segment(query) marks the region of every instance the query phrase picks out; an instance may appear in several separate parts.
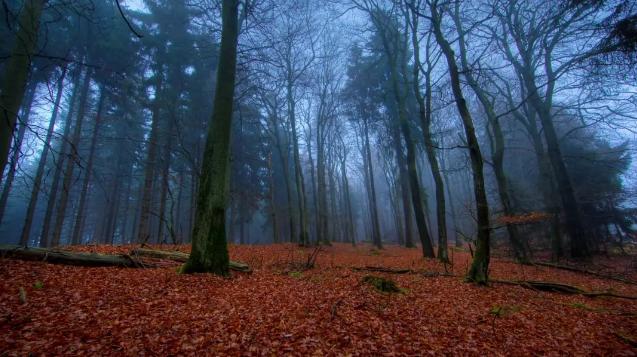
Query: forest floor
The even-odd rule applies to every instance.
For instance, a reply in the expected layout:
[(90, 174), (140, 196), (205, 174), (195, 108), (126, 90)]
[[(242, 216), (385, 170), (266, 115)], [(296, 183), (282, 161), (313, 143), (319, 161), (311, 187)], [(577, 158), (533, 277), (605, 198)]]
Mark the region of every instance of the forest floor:
[[(230, 246), (231, 259), (250, 264), (254, 273), (235, 273), (228, 279), (205, 274), (181, 275), (176, 272), (177, 263), (167, 262), (163, 268), (144, 269), (76, 267), (5, 259), (0, 259), (0, 356), (37, 354), (54, 355), (283, 355), (422, 355), (426, 354), (485, 355), (597, 355), (637, 356), (637, 300), (540, 292), (517, 286), (497, 284), (482, 288), (462, 281), (470, 260), (469, 252), (456, 249), (450, 251), (454, 265), (447, 270), (455, 276), (426, 274), (422, 271), (445, 273), (445, 267), (436, 261), (422, 259), (420, 250), (391, 246), (379, 251), (365, 245), (354, 247), (340, 243), (319, 252), (316, 268), (301, 272), (293, 266), (305, 262), (312, 249), (285, 244), (264, 246)], [(501, 258), (492, 258), (491, 275), (493, 279), (556, 281), (595, 291), (611, 289), (618, 294), (637, 296), (637, 286), (578, 273), (537, 266), (522, 266)], [(637, 281), (637, 260), (634, 255), (597, 259), (594, 265)], [(403, 291), (395, 294), (382, 293), (361, 281), (368, 273), (393, 279)], [(415, 272), (403, 274), (373, 273), (351, 269), (366, 266), (410, 269)], [(132, 247), (93, 246), (74, 249), (104, 253), (128, 252)], [(179, 246), (186, 252), (189, 246)]]

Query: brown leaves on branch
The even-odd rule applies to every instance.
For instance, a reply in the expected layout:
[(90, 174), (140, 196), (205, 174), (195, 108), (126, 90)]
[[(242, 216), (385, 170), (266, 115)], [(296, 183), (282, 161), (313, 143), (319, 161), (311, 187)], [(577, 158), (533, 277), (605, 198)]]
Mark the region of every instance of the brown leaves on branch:
[(541, 212), (530, 212), (524, 214), (509, 216), (502, 216), (498, 217), (497, 221), (499, 224), (506, 225), (512, 224), (513, 225), (521, 225), (526, 224), (537, 223), (545, 221), (551, 219), (552, 215), (547, 213)]

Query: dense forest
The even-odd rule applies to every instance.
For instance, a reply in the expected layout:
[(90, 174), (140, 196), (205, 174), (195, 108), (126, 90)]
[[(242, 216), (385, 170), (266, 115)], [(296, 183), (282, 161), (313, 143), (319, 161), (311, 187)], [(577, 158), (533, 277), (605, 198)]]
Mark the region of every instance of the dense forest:
[[(121, 0), (3, 0), (0, 18), (0, 275), (3, 279), (0, 299), (0, 355), (33, 353), (68, 354), (282, 354), (357, 355), (446, 353), (475, 354), (613, 354), (636, 349), (637, 241), (637, 181), (635, 161), (637, 124), (637, 5), (629, 0)], [(572, 326), (583, 324), (586, 343), (577, 343)], [(70, 300), (83, 307), (75, 312), (64, 307)], [(141, 313), (133, 323), (120, 315)], [(556, 340), (539, 341), (546, 333)]]

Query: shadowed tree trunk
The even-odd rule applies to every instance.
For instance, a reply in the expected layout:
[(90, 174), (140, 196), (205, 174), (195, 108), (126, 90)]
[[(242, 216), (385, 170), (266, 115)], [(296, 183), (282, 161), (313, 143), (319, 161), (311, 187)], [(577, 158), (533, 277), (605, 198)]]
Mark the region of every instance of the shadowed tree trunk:
[(11, 138), (16, 125), (19, 110), (22, 105), (23, 98), (25, 94), (31, 62), (37, 43), (37, 36), (41, 15), (45, 0), (26, 0), (25, 5), (19, 18), (19, 28), (14, 46), (5, 66), (4, 80), (0, 96), (0, 174), (3, 173), (7, 162), (10, 148)]
[[(67, 66), (64, 66), (58, 84), (57, 92), (52, 113), (44, 142), (44, 146), (41, 152), (28, 205), (20, 238), (19, 244), (26, 246), (29, 242), (33, 219), (41, 187), (49, 151), (51, 148), (51, 141), (57, 120), (59, 109), (64, 87), (64, 81), (67, 71)], [(79, 81), (79, 75), (80, 71), (76, 69), (73, 82), (74, 89), (71, 101), (73, 103)]]
[(77, 76), (74, 82), (74, 86), (62, 136), (59, 150), (58, 161), (55, 166), (55, 170), (54, 175), (50, 189), (40, 237), (39, 245), (42, 247), (50, 247), (50, 242), (49, 238), (50, 232), (50, 226), (52, 222), (52, 217), (57, 199), (58, 190), (62, 172), (62, 168), (66, 159), (65, 154), (68, 148), (68, 136), (69, 136), (75, 110), (75, 106), (78, 101), (78, 96), (80, 88), (79, 83), (79, 79), (81, 75), (81, 70), (78, 68)]
[(104, 86), (101, 86), (97, 112), (94, 124), (89, 153), (88, 160), (83, 180), (78, 207), (78, 211), (74, 226), (71, 241), (74, 246), (82, 242), (83, 230), (85, 218), (85, 208), (88, 192), (89, 185), (93, 168), (96, 145), (102, 118), (102, 113), (105, 99)]
[(13, 183), (20, 159), (22, 155), (21, 149), (26, 130), (29, 124), (29, 120), (37, 86), (35, 81), (28, 87), (30, 87), (27, 91), (27, 99), (24, 107), (22, 110), (22, 114), (21, 123), (19, 123), (19, 128), (13, 144), (13, 151), (11, 157), (9, 169), (7, 173), (2, 192), (0, 196), (0, 223), (2, 222), (6, 208), (9, 195), (13, 186)]
[(365, 153), (367, 177), (368, 177), (369, 190), (368, 194), (369, 196), (372, 225), (372, 240), (374, 245), (379, 249), (383, 249), (378, 213), (373, 167), (371, 153), (369, 135), (368, 119), (363, 118), (364, 147)]
[(472, 119), (462, 92), (458, 68), (453, 50), (443, 34), (441, 24), (441, 17), (438, 11), (437, 2), (433, 1), (430, 6), (431, 14), (431, 21), (436, 40), (444, 55), (448, 66), (452, 89), (458, 111), (462, 120), (469, 151), (472, 170), (478, 229), (476, 248), (470, 269), (467, 275), (466, 280), (481, 284), (486, 284), (488, 280), (488, 270), (490, 258), (490, 241), (489, 210), (485, 187), (483, 169), (483, 160)]
[[(404, 68), (406, 59), (399, 54), (400, 49), (398, 48), (402, 43), (400, 35), (395, 33), (390, 34), (392, 29), (387, 29), (383, 19), (379, 18), (376, 13), (370, 13), (375, 24), (380, 34), (385, 53), (389, 61), (391, 82), (392, 88), (398, 111), (398, 124), (401, 130), (405, 142), (407, 154), (407, 173), (409, 180), (411, 199), (424, 258), (434, 258), (435, 256), (425, 217), (425, 212), (416, 163), (416, 159), (415, 146), (412, 137), (407, 116), (405, 100), (406, 93), (400, 90), (399, 66), (398, 61), (401, 60), (400, 66)], [(405, 51), (406, 47), (401, 49)]]
[(210, 272), (224, 276), (229, 275), (229, 259), (225, 228), (225, 212), (227, 208), (230, 143), (237, 56), (238, 28), (238, 0), (222, 0), (222, 30), (213, 113), (205, 148), (192, 241), (192, 251), (188, 260), (182, 268), (183, 273)]
[(438, 232), (438, 259), (444, 262), (449, 260), (448, 255), (447, 242), (446, 205), (444, 189), (444, 184), (434, 146), (435, 144), (431, 133), (432, 115), (431, 72), (433, 67), (431, 63), (429, 47), (426, 48), (426, 58), (427, 68), (425, 72), (425, 93), (424, 98), (421, 92), (420, 85), (420, 72), (421, 68), (420, 55), (420, 49), (418, 29), (418, 17), (414, 9), (410, 5), (411, 15), (406, 11), (405, 16), (411, 30), (411, 40), (414, 59), (413, 72), (413, 90), (418, 104), (421, 128), (423, 132), (425, 150), (435, 184), (436, 204), (436, 213)]
[[(454, 14), (453, 18), (457, 31), (460, 35), (458, 40), (460, 52), (460, 57), (463, 73), (469, 85), (476, 95), (486, 114), (488, 122), (492, 130), (492, 134), (488, 129), (487, 132), (492, 143), (492, 162), (498, 188), (498, 193), (505, 216), (511, 216), (515, 215), (511, 198), (511, 194), (509, 190), (509, 186), (504, 167), (504, 137), (501, 126), (493, 105), (490, 100), (487, 93), (482, 88), (475, 77), (469, 65), (463, 27), (461, 22), (459, 10), (459, 2), (454, 5)], [(520, 236), (516, 227), (511, 224), (507, 224), (506, 227), (516, 259), (522, 263), (529, 263), (528, 251)]]
[(142, 192), (140, 214), (138, 225), (137, 241), (141, 243), (149, 242), (150, 236), (150, 219), (153, 191), (153, 184), (155, 177), (155, 170), (159, 146), (158, 144), (160, 132), (160, 105), (162, 98), (161, 94), (163, 82), (163, 64), (158, 63), (157, 76), (155, 87), (155, 97), (152, 108), (152, 123), (148, 143), (148, 152), (145, 164), (144, 173), (144, 179), (142, 188)]
[[(75, 165), (76, 161), (79, 161), (79, 145), (86, 109), (89, 99), (89, 90), (91, 79), (91, 71), (88, 69), (83, 85), (82, 92), (77, 117), (70, 144), (70, 149), (68, 153), (64, 153), (69, 156), (66, 162), (66, 167), (64, 171), (64, 178), (62, 184), (62, 194), (58, 203), (58, 207), (54, 222), (55, 222), (50, 245), (55, 246), (59, 245), (66, 214), (66, 209), (69, 198)], [(100, 93), (100, 97), (104, 95), (104, 93)]]

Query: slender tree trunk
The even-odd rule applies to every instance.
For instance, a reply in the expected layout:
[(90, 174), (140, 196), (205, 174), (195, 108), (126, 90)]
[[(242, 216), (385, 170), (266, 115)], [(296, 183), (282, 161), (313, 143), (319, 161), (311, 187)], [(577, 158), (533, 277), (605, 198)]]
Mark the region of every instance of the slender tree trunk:
[(81, 74), (80, 67), (76, 71), (76, 76), (74, 80), (73, 90), (62, 136), (61, 141), (58, 159), (55, 170), (52, 183), (51, 185), (41, 232), (39, 245), (42, 247), (50, 247), (50, 242), (49, 238), (50, 232), (50, 226), (52, 222), (52, 217), (57, 199), (58, 190), (62, 172), (62, 168), (66, 159), (66, 153), (68, 146), (68, 139), (75, 110), (75, 106), (78, 101), (79, 88), (80, 88), (79, 82)]
[(231, 125), (232, 120), (237, 54), (238, 30), (238, 0), (222, 0), (222, 35), (212, 118), (205, 149), (193, 236), (192, 251), (188, 260), (183, 267), (182, 271), (187, 273), (198, 272), (210, 272), (225, 276), (229, 275), (229, 260), (225, 229), (225, 212), (227, 206)]
[[(310, 167), (310, 174), (312, 194), (314, 206), (315, 220), (314, 229), (315, 227), (316, 243), (319, 244), (321, 237), (320, 230), (320, 225), (318, 202), (316, 176), (314, 165), (314, 161), (312, 153), (312, 129), (310, 124), (308, 123), (309, 128), (308, 128), (307, 151)], [(317, 153), (318, 151), (318, 134), (320, 134), (317, 127)], [(317, 160), (317, 170), (318, 168), (318, 158)]]
[[(431, 90), (431, 66), (429, 55), (429, 48), (426, 49), (426, 54), (427, 70), (425, 74), (425, 96), (423, 97), (420, 88), (420, 48), (418, 36), (418, 17), (414, 9), (411, 9), (411, 21), (410, 25), (412, 32), (411, 36), (414, 59), (413, 74), (413, 90), (418, 104), (420, 117), (420, 122), (423, 134), (425, 150), (435, 184), (436, 204), (436, 215), (438, 230), (438, 259), (444, 262), (449, 260), (448, 255), (447, 242), (446, 205), (444, 184), (440, 170), (435, 150), (435, 144), (431, 134), (432, 114), (431, 103), (432, 99)], [(406, 19), (409, 21), (409, 14)]]
[(347, 233), (352, 244), (354, 247), (356, 244), (355, 222), (353, 218), (353, 214), (351, 200), (351, 196), (349, 188), (349, 183), (347, 175), (346, 164), (346, 158), (344, 157), (341, 161), (341, 171), (343, 178), (343, 191), (344, 199), (346, 206), (348, 221)]
[(279, 236), (278, 223), (276, 211), (276, 206), (275, 197), (276, 199), (275, 190), (274, 173), (273, 168), (272, 155), (271, 151), (268, 158), (269, 186), (269, 194), (270, 212), (272, 224), (272, 243), (279, 243)]
[(367, 119), (364, 119), (364, 136), (365, 144), (364, 142), (365, 149), (366, 163), (369, 180), (369, 188), (370, 206), (372, 225), (372, 240), (374, 245), (379, 249), (383, 249), (379, 221), (374, 179), (373, 166), (371, 154), (368, 123)]
[[(501, 205), (506, 216), (512, 216), (515, 214), (509, 190), (508, 180), (505, 173), (504, 166), (504, 137), (498, 116), (496, 115), (495, 110), (486, 93), (479, 84), (477, 80), (474, 76), (468, 62), (466, 46), (464, 39), (464, 31), (460, 21), (459, 4), (455, 4), (454, 22), (458, 32), (462, 34), (459, 38), (460, 55), (463, 73), (469, 85), (476, 95), (486, 114), (488, 122), (493, 132), (493, 137), (487, 129), (487, 133), (491, 136), (493, 144), (492, 153), (492, 161)], [(507, 223), (506, 227), (516, 259), (524, 264), (529, 262), (528, 252), (515, 226)]]
[[(418, 231), (424, 257), (431, 258), (435, 257), (433, 248), (427, 225), (420, 184), (416, 163), (415, 145), (411, 136), (405, 105), (405, 99), (400, 90), (398, 62), (399, 53), (395, 47), (393, 52), (390, 43), (392, 39), (388, 38), (388, 32), (379, 21), (376, 26), (382, 34), (382, 40), (384, 49), (390, 63), (390, 71), (392, 88), (398, 109), (399, 125), (405, 140), (407, 155), (407, 172), (409, 180), (412, 203)], [(400, 39), (394, 37), (395, 46), (397, 46)], [(405, 62), (405, 58), (400, 62)], [(402, 67), (406, 63), (401, 63)]]
[(35, 92), (38, 85), (34, 82), (27, 91), (27, 99), (24, 107), (22, 113), (21, 123), (19, 123), (19, 128), (14, 142), (12, 155), (9, 168), (0, 197), (0, 223), (2, 222), (6, 208), (8, 199), (12, 188), (19, 161), (22, 155), (21, 149), (31, 112), (31, 108), (35, 97)]
[(324, 133), (319, 129), (322, 125), (319, 117), (317, 126), (319, 131), (317, 135), (317, 161), (318, 203), (317, 207), (318, 213), (318, 219), (317, 223), (319, 236), (316, 243), (324, 243), (329, 244), (330, 239), (328, 229), (328, 223), (329, 221), (327, 211), (326, 176), (325, 158)]
[(445, 38), (441, 28), (441, 19), (436, 3), (430, 5), (432, 25), (436, 39), (445, 57), (448, 66), (452, 89), (458, 111), (462, 120), (469, 149), (472, 170), (478, 229), (476, 248), (471, 266), (467, 276), (467, 280), (481, 284), (486, 284), (488, 280), (488, 270), (490, 258), (490, 241), (489, 210), (485, 187), (483, 169), (483, 160), (472, 119), (462, 92), (459, 73), (454, 52), (449, 43)]
[[(52, 113), (44, 142), (44, 146), (40, 155), (32, 189), (20, 238), (19, 244), (25, 246), (29, 244), (31, 230), (35, 211), (37, 204), (45, 168), (51, 144), (51, 141), (55, 127), (59, 110), (60, 103), (64, 88), (64, 82), (67, 72), (67, 66), (64, 66), (58, 84), (57, 92)], [(79, 76), (79, 69), (74, 76), (74, 86), (78, 86)], [(72, 97), (71, 101), (75, 100)]]
[[(74, 129), (65, 169), (62, 184), (62, 194), (58, 203), (58, 208), (55, 218), (55, 222), (50, 245), (55, 246), (59, 246), (66, 213), (66, 209), (68, 202), (73, 177), (73, 173), (76, 161), (79, 161), (79, 146), (83, 123), (89, 99), (89, 88), (91, 80), (91, 73), (89, 69), (84, 80), (77, 118)], [(100, 93), (100, 96), (104, 94)]]
[(299, 210), (299, 232), (298, 243), (301, 245), (307, 245), (309, 242), (308, 238), (307, 215), (306, 198), (305, 187), (301, 164), (300, 157), (296, 125), (295, 110), (295, 102), (293, 96), (293, 90), (291, 81), (288, 81), (287, 89), (288, 109), (288, 114), (290, 119), (290, 123), (292, 131), (293, 147), (293, 154), (295, 173), (295, 179), (297, 190), (297, 198)]
[(87, 199), (89, 186), (94, 163), (95, 150), (97, 145), (97, 140), (102, 118), (102, 113), (105, 97), (106, 96), (104, 86), (100, 87), (100, 97), (98, 103), (98, 107), (93, 129), (87, 165), (84, 176), (80, 196), (77, 216), (74, 224), (71, 242), (74, 245), (80, 244), (82, 241), (84, 221), (85, 219), (85, 207)]
[(162, 94), (163, 77), (162, 70), (163, 64), (159, 63), (157, 73), (157, 82), (155, 88), (155, 97), (152, 108), (152, 123), (148, 143), (148, 151), (144, 171), (144, 179), (142, 188), (142, 192), (140, 216), (138, 226), (138, 230), (137, 241), (141, 243), (149, 242), (150, 237), (150, 216), (153, 198), (153, 184), (155, 177), (155, 168), (157, 164), (157, 156), (159, 151), (159, 147), (158, 143), (160, 138), (160, 110), (162, 98)]
[(171, 158), (172, 142), (172, 132), (175, 120), (172, 120), (168, 131), (165, 135), (167, 136), (167, 142), (163, 151), (163, 158), (161, 176), (162, 183), (160, 197), (158, 238), (162, 243), (164, 240), (164, 227), (168, 225), (168, 220), (166, 217), (166, 203), (169, 186), (169, 175)]
[(392, 123), (390, 123), (393, 136), (394, 148), (399, 169), (399, 177), (401, 198), (404, 223), (404, 243), (407, 248), (412, 248), (415, 246), (413, 242), (412, 223), (412, 211), (410, 205), (410, 195), (411, 195), (407, 170), (401, 140), (400, 134), (396, 125)]
[(37, 37), (42, 10), (46, 0), (26, 0), (25, 5), (19, 19), (19, 27), (14, 46), (5, 66), (4, 80), (0, 96), (0, 173), (3, 173), (7, 162), (10, 149), (11, 138), (16, 125), (19, 110), (22, 105), (31, 65), (31, 61), (37, 45)]

